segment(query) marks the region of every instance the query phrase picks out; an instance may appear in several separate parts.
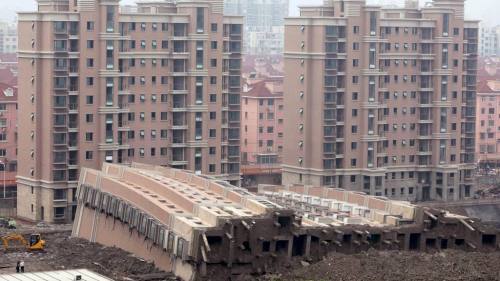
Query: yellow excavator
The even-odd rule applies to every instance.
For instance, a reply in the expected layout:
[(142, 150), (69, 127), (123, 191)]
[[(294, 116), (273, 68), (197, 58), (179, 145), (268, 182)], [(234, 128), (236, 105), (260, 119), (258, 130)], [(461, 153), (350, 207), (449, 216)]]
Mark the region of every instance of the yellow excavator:
[(2, 242), (5, 250), (8, 250), (11, 242), (16, 241), (17, 243), (15, 244), (20, 244), (21, 246), (27, 250), (32, 251), (43, 250), (45, 246), (45, 240), (42, 240), (41, 235), (39, 234), (30, 234), (29, 239), (29, 241), (26, 240), (23, 235), (19, 234), (11, 234), (4, 236), (0, 237), (0, 239)]

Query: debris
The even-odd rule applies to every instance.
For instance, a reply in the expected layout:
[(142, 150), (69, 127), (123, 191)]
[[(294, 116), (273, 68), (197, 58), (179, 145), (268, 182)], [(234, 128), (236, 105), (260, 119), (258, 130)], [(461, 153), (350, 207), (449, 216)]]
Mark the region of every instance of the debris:
[[(44, 234), (44, 238), (47, 242), (44, 252), (0, 252), (0, 274), (9, 273), (13, 272), (16, 260), (25, 260), (28, 272), (64, 269), (74, 269), (85, 268), (109, 277), (116, 281), (137, 280), (141, 280), (133, 277), (148, 274), (157, 274), (167, 276), (169, 275), (155, 267), (154, 264), (138, 258), (120, 249), (113, 247), (104, 247), (98, 244), (89, 242), (78, 238), (70, 237), (71, 233), (67, 230), (63, 231), (49, 230), (55, 226), (49, 225), (47, 227), (43, 226), (44, 230), (48, 230), (49, 233)], [(161, 280), (176, 280), (167, 278)]]
[(255, 280), (262, 281), (281, 280), (308, 281), (313, 280), (332, 281), (336, 280), (349, 281), (397, 281), (401, 280), (410, 281), (435, 280), (448, 281), (487, 280), (499, 280), (500, 272), (498, 265), (500, 258), (500, 252), (483, 253), (479, 252), (468, 252), (456, 250), (447, 250), (437, 253), (429, 253), (405, 251), (374, 251), (357, 254), (349, 254), (333, 253), (324, 260), (311, 264), (305, 268), (302, 260), (297, 260), (292, 268), (282, 272), (281, 278), (277, 279), (275, 275), (265, 275)]
[(300, 262), (303, 267), (307, 267), (310, 266), (310, 263), (309, 263), (305, 261), (302, 261)]

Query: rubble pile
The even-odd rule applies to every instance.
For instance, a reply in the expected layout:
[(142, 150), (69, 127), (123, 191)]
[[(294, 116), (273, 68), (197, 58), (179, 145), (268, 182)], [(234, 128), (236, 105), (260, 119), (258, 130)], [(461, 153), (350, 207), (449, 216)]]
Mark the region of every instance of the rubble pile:
[[(448, 250), (432, 253), (401, 251), (379, 251), (371, 250), (364, 253), (349, 255), (334, 253), (318, 263), (310, 263), (301, 260), (291, 264), (287, 270), (283, 270), (280, 274), (267, 275), (258, 279), (260, 281), (283, 281), (287, 280), (306, 281), (314, 280), (329, 281), (381, 281), (397, 281), (404, 280), (409, 281), (436, 280), (447, 281), (500, 280), (500, 268), (498, 264), (500, 253), (496, 252), (485, 253)], [(247, 275), (243, 280), (256, 280)]]
[(144, 275), (149, 275), (162, 272), (155, 268), (154, 264), (145, 261), (115, 247), (107, 247), (81, 239), (70, 237), (71, 233), (67, 231), (42, 234), (43, 239), (46, 240), (46, 247), (44, 252), (29, 252), (20, 250), (12, 252), (9, 251), (0, 253), (0, 274), (15, 272), (15, 265), (17, 261), (24, 260), (26, 265), (26, 272), (85, 268), (99, 273), (115, 280), (139, 280)]

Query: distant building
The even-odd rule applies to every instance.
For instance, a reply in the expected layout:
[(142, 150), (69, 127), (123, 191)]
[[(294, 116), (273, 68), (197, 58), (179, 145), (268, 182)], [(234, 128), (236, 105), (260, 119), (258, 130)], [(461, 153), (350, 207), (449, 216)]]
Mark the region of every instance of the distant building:
[(283, 148), (283, 125), (284, 121), (283, 92), (272, 92), (273, 84), (280, 83), (278, 87), (282, 88), (282, 80), (278, 82), (262, 80), (257, 80), (257, 82), (250, 84), (245, 84), (242, 94), (242, 126), (241, 135), (242, 145), (241, 149), (242, 155), (242, 170), (243, 180), (242, 184), (248, 186), (256, 186), (257, 184), (266, 183), (276, 184), (281, 182), (280, 178), (281, 168), (281, 155)]
[(286, 116), (283, 159), (283, 184), (324, 185), (360, 191), (375, 195), (407, 200), (437, 200), (452, 201), (474, 196), (475, 142), (475, 124), (478, 21), (464, 20), (464, 1), (435, 0), (420, 9), (409, 2), (410, 8), (386, 8), (368, 5), (364, 0), (327, 0), (322, 7), (302, 7), (299, 17), (288, 17), (285, 24), (285, 59), (284, 102)]
[(17, 51), (17, 44), (18, 46), (17, 39), (18, 41), (17, 34), (17, 25), (12, 23), (10, 23), (0, 22), (0, 53), (14, 53), (14, 55)]
[(289, 6), (289, 0), (224, 0), (224, 15), (241, 15), (245, 16), (244, 33), (244, 40), (245, 52), (249, 54), (264, 55), (271, 55), (282, 54), (283, 49), (284, 23), (284, 18), (288, 16)]
[[(17, 86), (0, 83), (0, 198), (16, 198), (16, 182), (17, 160), (17, 140), (18, 136), (17, 129), (17, 99), (18, 93)], [(5, 195), (3, 188), (5, 185)]]
[(477, 89), (476, 132), (476, 151), (480, 167), (500, 168), (500, 118), (498, 117), (500, 113), (500, 81), (480, 81)]
[(481, 25), (479, 35), (479, 54), (483, 57), (500, 55), (500, 26), (491, 27), (485, 25)]

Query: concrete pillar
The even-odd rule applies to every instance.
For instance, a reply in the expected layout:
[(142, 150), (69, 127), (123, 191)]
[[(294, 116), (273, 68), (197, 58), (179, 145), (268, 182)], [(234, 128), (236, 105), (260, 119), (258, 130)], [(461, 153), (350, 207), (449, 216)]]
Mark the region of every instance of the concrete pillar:
[(306, 242), (305, 257), (310, 257), (311, 243), (311, 236), (309, 235), (307, 235)]

